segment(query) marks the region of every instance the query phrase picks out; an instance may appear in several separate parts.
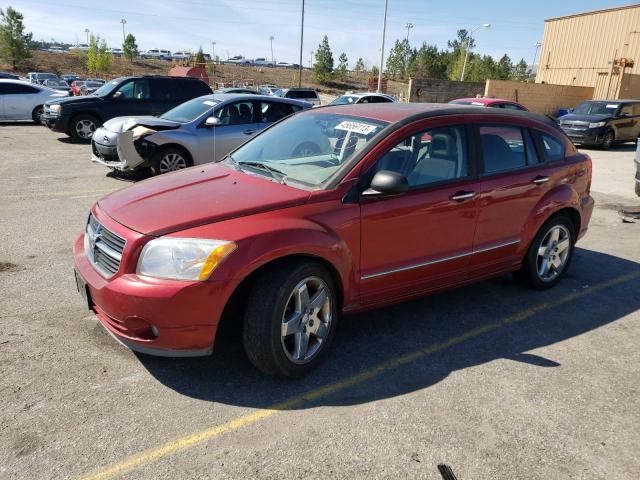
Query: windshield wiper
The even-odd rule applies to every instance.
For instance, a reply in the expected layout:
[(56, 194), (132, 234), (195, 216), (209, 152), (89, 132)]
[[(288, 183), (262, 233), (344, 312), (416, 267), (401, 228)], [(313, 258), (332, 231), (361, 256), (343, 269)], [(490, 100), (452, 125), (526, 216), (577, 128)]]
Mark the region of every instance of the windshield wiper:
[[(283, 172), (265, 163), (253, 161), (244, 161), (238, 162), (234, 160), (231, 156), (228, 156), (233, 162), (240, 166), (247, 166), (256, 168), (269, 172), (270, 176), (279, 182), (279, 183), (286, 184), (284, 179), (287, 175)], [(277, 178), (279, 174), (280, 178)]]

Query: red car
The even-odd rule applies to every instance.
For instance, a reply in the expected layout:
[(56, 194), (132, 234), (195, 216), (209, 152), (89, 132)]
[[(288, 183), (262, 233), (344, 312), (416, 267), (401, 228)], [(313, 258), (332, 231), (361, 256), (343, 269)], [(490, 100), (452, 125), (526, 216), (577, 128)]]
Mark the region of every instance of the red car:
[(528, 111), (528, 109), (519, 103), (508, 100), (492, 98), (462, 98), (448, 102), (451, 104), (466, 105), (486, 107), (509, 109), (513, 110)]
[(84, 80), (76, 80), (72, 82), (71, 83), (71, 95), (74, 96), (78, 96), (82, 95), (81, 89), (85, 82)]
[(580, 153), (550, 119), (530, 113), (447, 105), (389, 103), (340, 106), (302, 111), (263, 131), (221, 161), (149, 179), (104, 197), (92, 207), (85, 232), (76, 239), (74, 250), (77, 286), (104, 327), (117, 339), (135, 351), (170, 356), (211, 354), (220, 319), (243, 322), (243, 340), (248, 357), (261, 371), (280, 376), (299, 377), (315, 366), (327, 352), (340, 314), (374, 308), (511, 272), (538, 290), (556, 285), (568, 268), (576, 241), (586, 232), (594, 204), (590, 195), (591, 159)]

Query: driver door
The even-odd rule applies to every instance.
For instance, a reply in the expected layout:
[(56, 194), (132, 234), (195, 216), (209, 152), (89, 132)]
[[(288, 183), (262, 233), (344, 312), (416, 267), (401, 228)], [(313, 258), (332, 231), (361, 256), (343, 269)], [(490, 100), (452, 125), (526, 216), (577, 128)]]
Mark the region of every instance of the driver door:
[(238, 101), (227, 104), (217, 109), (214, 115), (220, 119), (220, 124), (214, 127), (209, 129), (212, 140), (213, 161), (219, 161), (231, 151), (248, 140), (261, 128), (260, 124), (256, 121), (257, 111), (256, 102), (249, 100)]
[(466, 279), (466, 272), (469, 265), (478, 213), (478, 197), (479, 187), (471, 157), (466, 125), (454, 124), (417, 129), (379, 157), (365, 175), (367, 186), (376, 171), (389, 170), (405, 175), (409, 184), (409, 191), (403, 195), (375, 198), (363, 197), (361, 201), (361, 276), (360, 282), (361, 300), (364, 304), (380, 302), (461, 283)]

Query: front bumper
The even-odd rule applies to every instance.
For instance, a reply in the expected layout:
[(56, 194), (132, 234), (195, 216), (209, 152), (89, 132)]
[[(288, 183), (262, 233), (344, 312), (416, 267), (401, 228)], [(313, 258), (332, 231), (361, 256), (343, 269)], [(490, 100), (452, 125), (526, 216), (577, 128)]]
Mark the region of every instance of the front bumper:
[(574, 143), (589, 145), (599, 145), (603, 143), (604, 137), (606, 130), (605, 126), (591, 129), (581, 129), (568, 127), (561, 125), (561, 127), (564, 132), (572, 141)]
[[(75, 268), (81, 279), (86, 285), (87, 303), (105, 329), (121, 343), (134, 351), (161, 356), (196, 356), (207, 355), (212, 352), (216, 330), (226, 301), (225, 282), (191, 282), (156, 279), (125, 272), (135, 267), (127, 265), (124, 259), (119, 272), (112, 278), (106, 279), (95, 270), (84, 252), (84, 233), (77, 238), (73, 248)], [(131, 240), (131, 249), (139, 252), (144, 241), (141, 237)]]
[(577, 240), (581, 238), (586, 234), (591, 217), (594, 209), (595, 203), (593, 198), (590, 194), (586, 194), (582, 196), (580, 201), (581, 223), (580, 232), (578, 232)]
[(134, 144), (132, 131), (127, 131), (118, 133), (107, 130), (103, 127), (96, 130), (92, 138), (92, 151), (91, 160), (112, 169), (125, 172), (130, 172), (147, 164), (147, 160), (140, 156)]
[(41, 117), (42, 122), (49, 128), (54, 131), (64, 133), (68, 133), (69, 125), (69, 117), (65, 115), (54, 115), (45, 113)]

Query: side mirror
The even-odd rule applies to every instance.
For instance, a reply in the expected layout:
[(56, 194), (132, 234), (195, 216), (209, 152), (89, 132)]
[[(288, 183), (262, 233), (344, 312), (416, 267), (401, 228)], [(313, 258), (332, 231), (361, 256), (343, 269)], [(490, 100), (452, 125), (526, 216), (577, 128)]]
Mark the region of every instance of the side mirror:
[(205, 121), (205, 126), (208, 127), (216, 127), (214, 126), (220, 125), (221, 122), (219, 118), (214, 116), (209, 116)]
[(122, 98), (122, 92), (120, 91), (118, 91), (114, 93), (112, 97), (114, 99), (118, 99)]
[(408, 181), (406, 177), (396, 172), (381, 170), (375, 174), (368, 189), (362, 192), (363, 197), (372, 197), (398, 195), (408, 192), (409, 188)]

